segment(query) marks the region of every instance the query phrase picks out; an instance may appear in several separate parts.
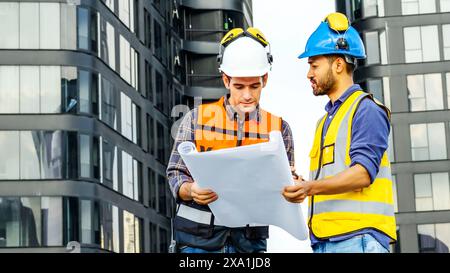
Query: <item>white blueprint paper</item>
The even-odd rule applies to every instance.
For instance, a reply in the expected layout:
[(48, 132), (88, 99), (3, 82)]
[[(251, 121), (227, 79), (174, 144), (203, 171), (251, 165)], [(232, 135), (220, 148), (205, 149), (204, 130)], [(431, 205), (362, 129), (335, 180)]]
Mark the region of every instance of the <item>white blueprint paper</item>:
[(281, 132), (273, 130), (270, 134), (270, 142), (200, 153), (192, 142), (184, 142), (179, 145), (178, 150), (193, 178), (202, 188), (208, 188), (217, 193), (219, 198), (209, 205), (215, 217), (215, 224), (230, 227), (234, 227), (266, 225), (276, 225), (300, 240), (305, 240), (308, 234), (300, 204), (294, 204), (285, 200), (281, 194), (283, 187), (294, 184)]

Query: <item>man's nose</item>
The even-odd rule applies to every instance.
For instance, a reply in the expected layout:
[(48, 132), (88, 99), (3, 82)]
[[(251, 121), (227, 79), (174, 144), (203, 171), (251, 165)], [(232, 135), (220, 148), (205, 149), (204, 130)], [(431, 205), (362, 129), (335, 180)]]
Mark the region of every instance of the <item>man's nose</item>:
[(250, 88), (245, 88), (242, 93), (242, 98), (246, 100), (250, 100), (252, 97), (251, 93)]

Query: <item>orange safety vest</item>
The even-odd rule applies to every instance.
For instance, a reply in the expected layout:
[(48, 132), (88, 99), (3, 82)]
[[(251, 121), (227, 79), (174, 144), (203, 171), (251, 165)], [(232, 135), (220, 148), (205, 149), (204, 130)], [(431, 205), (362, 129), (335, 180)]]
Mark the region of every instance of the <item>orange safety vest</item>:
[(269, 141), (269, 133), (276, 130), (281, 131), (282, 127), (282, 119), (259, 108), (259, 117), (257, 120), (253, 119), (246, 120), (242, 123), (237, 122), (235, 119), (231, 119), (227, 116), (227, 112), (225, 107), (224, 96), (218, 101), (207, 104), (203, 104), (199, 106), (197, 124), (195, 131), (195, 143), (198, 151), (202, 152), (255, 144)]

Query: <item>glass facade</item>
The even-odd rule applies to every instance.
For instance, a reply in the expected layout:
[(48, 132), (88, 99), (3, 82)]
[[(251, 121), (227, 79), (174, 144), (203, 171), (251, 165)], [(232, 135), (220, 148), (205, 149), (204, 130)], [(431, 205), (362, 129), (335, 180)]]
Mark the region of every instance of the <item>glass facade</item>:
[[(173, 199), (165, 178), (165, 170), (172, 144), (170, 130), (174, 121), (171, 117), (172, 107), (188, 100), (184, 95), (185, 85), (217, 88), (222, 86), (217, 77), (215, 57), (209, 53), (191, 52), (185, 48), (184, 38), (196, 41), (218, 42), (227, 29), (252, 25), (241, 11), (209, 10), (187, 8), (177, 1), (103, 0), (98, 3), (83, 1), (79, 4), (42, 1), (16, 1), (0, 2), (0, 48), (9, 54), (30, 55), (29, 62), (18, 60), (17, 64), (6, 62), (0, 65), (0, 118), (13, 119), (12, 129), (0, 131), (0, 151), (9, 155), (7, 160), (0, 160), (0, 180), (11, 182), (16, 186), (20, 183), (42, 183), (66, 191), (64, 196), (44, 196), (0, 197), (0, 248), (64, 246), (73, 241), (80, 242), (83, 248), (119, 252), (166, 252), (170, 241), (170, 225), (159, 219), (173, 217)], [(150, 219), (146, 210), (152, 210), (159, 215), (157, 219)], [(23, 115), (32, 115), (33, 121), (27, 125)], [(100, 196), (114, 196), (113, 200), (96, 200)], [(82, 192), (83, 198), (70, 197), (72, 190), (77, 197)], [(85, 192), (77, 187), (95, 187)], [(151, 233), (146, 239), (143, 229)]]

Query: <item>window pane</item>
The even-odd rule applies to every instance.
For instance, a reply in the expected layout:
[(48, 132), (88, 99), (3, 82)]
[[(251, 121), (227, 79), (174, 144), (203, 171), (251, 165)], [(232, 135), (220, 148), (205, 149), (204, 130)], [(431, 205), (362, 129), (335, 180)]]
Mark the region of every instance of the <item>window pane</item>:
[(436, 2), (433, 0), (434, 1), (426, 0), (418, 0), (419, 2), (419, 11), (421, 14), (428, 13), (435, 13), (436, 11)]
[(0, 48), (9, 49), (15, 49), (19, 48), (19, 3), (0, 3), (0, 16), (1, 20), (0, 29)]
[(368, 81), (368, 85), (369, 91), (373, 94), (375, 98), (381, 102), (385, 101), (384, 100), (383, 94), (382, 83), (381, 79), (377, 79), (375, 80), (370, 80)]
[(39, 77), (39, 66), (21, 66), (20, 69), (20, 113), (40, 113), (40, 89), (39, 91), (40, 84)]
[(63, 220), (62, 207), (62, 197), (42, 197), (42, 205), (41, 209), (42, 219), (42, 244), (46, 246), (62, 246), (63, 242), (62, 241)]
[(90, 90), (91, 84), (90, 78), (91, 74), (89, 72), (80, 70), (79, 73), (79, 86), (80, 106), (80, 112), (87, 113), (91, 113), (90, 108), (90, 102), (91, 94)]
[(446, 73), (446, 77), (447, 91), (447, 95), (448, 107), (450, 110), (450, 73)]
[(41, 113), (61, 113), (61, 68), (58, 66), (41, 66), (40, 77), (40, 82), (41, 86), (40, 90), (41, 106)]
[(19, 159), (20, 157), (20, 151), (19, 132), (15, 131), (0, 131), (0, 150), (2, 155), (8, 155), (8, 160), (0, 160), (0, 180), (12, 180), (19, 179), (20, 165)]
[(167, 215), (167, 213), (166, 198), (167, 198), (166, 191), (167, 184), (166, 179), (164, 176), (158, 175), (158, 211), (160, 214)]
[(379, 35), (380, 43), (380, 50), (381, 60), (381, 64), (388, 64), (388, 53), (386, 35), (386, 31), (382, 30)]
[(450, 24), (445, 24), (447, 25), (442, 25), (443, 36), (444, 52), (444, 59), (446, 60), (450, 60)]
[(60, 131), (41, 131), (40, 134), (42, 140), (40, 150), (41, 158), (40, 156), (41, 176), (42, 179), (61, 179), (62, 175), (64, 159), (62, 140), (63, 133)]
[(129, 28), (130, 28), (130, 0), (121, 0), (123, 1), (118, 1), (119, 7), (119, 17), (124, 24)]
[(88, 23), (89, 17), (89, 12), (87, 9), (83, 8), (78, 8), (78, 47), (81, 49), (89, 50), (89, 27)]
[(131, 75), (130, 77), (131, 70), (130, 49), (130, 45), (128, 41), (123, 37), (120, 34), (120, 74), (122, 77), (126, 82), (131, 83)]
[(134, 194), (133, 189), (134, 191), (133, 180), (133, 158), (127, 153), (123, 151), (122, 152), (122, 187), (123, 187), (122, 191), (124, 195), (132, 199), (134, 198)]
[(450, 0), (440, 0), (440, 6), (441, 12), (450, 12)]
[(91, 147), (90, 136), (84, 135), (80, 135), (80, 158), (81, 176), (87, 178), (91, 177), (90, 173), (91, 159), (90, 157), (91, 153)]
[(398, 200), (397, 189), (397, 185), (396, 176), (394, 175), (392, 175), (393, 187), (393, 191), (394, 207), (394, 212), (397, 213), (398, 211)]
[(378, 8), (377, 4), (377, 0), (364, 0), (363, 6), (364, 8), (364, 17), (370, 17), (377, 16), (377, 8)]
[(119, 212), (118, 207), (114, 206), (112, 206), (113, 218), (113, 251), (117, 253), (121, 252), (120, 251), (120, 239), (119, 222)]
[(433, 204), (434, 210), (443, 210), (450, 209), (450, 196), (449, 177), (449, 173), (445, 172), (443, 173), (433, 173), (432, 176), (433, 201)]
[(434, 225), (430, 224), (432, 225), (418, 225), (418, 230), (419, 242), (420, 252), (424, 252), (428, 250), (434, 250), (435, 246), (435, 234)]
[(427, 26), (421, 27), (421, 29), (423, 60), (424, 62), (431, 61), (436, 61), (440, 60), (438, 30), (436, 25), (432, 26)]
[(442, 79), (441, 74), (427, 74), (429, 75), (425, 75), (425, 84), (426, 94), (427, 106), (427, 110), (437, 110), (444, 109), (443, 100)]
[(436, 252), (439, 253), (449, 253), (450, 243), (450, 223), (445, 223), (441, 224), (436, 224), (435, 227), (437, 243), (436, 248)]
[(433, 124), (428, 124), (428, 131), (430, 154), (430, 159), (435, 160), (441, 159), (445, 159), (447, 158), (446, 145), (446, 141), (445, 128), (444, 123), (431, 123)]
[(411, 134), (411, 142), (412, 148), (424, 147), (428, 147), (427, 130), (426, 124), (413, 124), (410, 126)]
[(404, 28), (404, 34), (405, 56), (405, 61), (408, 63), (417, 62), (421, 62), (422, 60), (422, 48), (421, 37), (420, 28), (418, 27), (406, 27), (408, 28)]
[(61, 6), (61, 48), (64, 49), (77, 50), (77, 10), (76, 6), (63, 4)]
[(367, 53), (367, 63), (368, 65), (372, 64), (376, 64), (380, 63), (380, 62), (379, 39), (377, 30), (374, 32), (369, 32), (365, 34)]
[(39, 158), (40, 156), (40, 149), (42, 138), (42, 134), (38, 131), (32, 131), (34, 132), (26, 131), (22, 131), (20, 134), (20, 157), (21, 179), (41, 179), (40, 170)]
[(415, 194), (416, 198), (431, 197), (432, 197), (432, 193), (431, 178), (430, 174), (415, 174), (414, 176)]
[(419, 12), (419, 5), (417, 1), (418, 0), (402, 0), (402, 14), (405, 15), (418, 14)]
[(424, 85), (424, 76), (422, 75), (409, 75), (411, 76), (407, 76), (407, 83), (409, 95), (410, 103), (410, 111), (422, 111), (426, 110), (426, 106)]
[(19, 113), (19, 66), (0, 66), (0, 113)]
[(114, 71), (116, 66), (115, 57), (115, 31), (114, 27), (103, 18), (101, 18), (100, 23), (100, 42), (99, 40), (100, 45), (99, 47), (101, 50), (101, 57)]
[(123, 93), (121, 93), (121, 109), (122, 129), (122, 134), (131, 141), (133, 138), (132, 132), (133, 128), (132, 119), (132, 106), (131, 99)]
[(102, 117), (101, 117), (104, 122), (113, 128), (116, 129), (116, 102), (115, 91), (114, 87), (111, 82), (106, 79), (102, 77), (101, 85), (102, 93)]
[(391, 107), (390, 87), (390, 81), (389, 77), (383, 77), (383, 84), (384, 102), (385, 106), (392, 110)]
[(136, 252), (135, 243), (136, 245), (135, 228), (135, 219), (134, 215), (124, 210), (123, 212), (123, 216), (124, 240), (124, 252), (127, 253), (134, 253)]
[(20, 3), (20, 49), (35, 49), (39, 48), (39, 3)]
[(45, 49), (60, 49), (60, 3), (40, 3), (40, 48)]
[(81, 243), (89, 244), (93, 242), (92, 237), (92, 201), (88, 200), (81, 200)]
[(411, 141), (412, 155), (412, 159), (413, 161), (424, 160), (429, 160), (429, 149), (428, 145), (427, 126), (426, 124), (412, 124), (411, 126), (410, 124)]
[(116, 190), (117, 190), (117, 183), (118, 179), (117, 168), (117, 149), (113, 144), (108, 141), (104, 139), (103, 142), (103, 182), (108, 184)]

